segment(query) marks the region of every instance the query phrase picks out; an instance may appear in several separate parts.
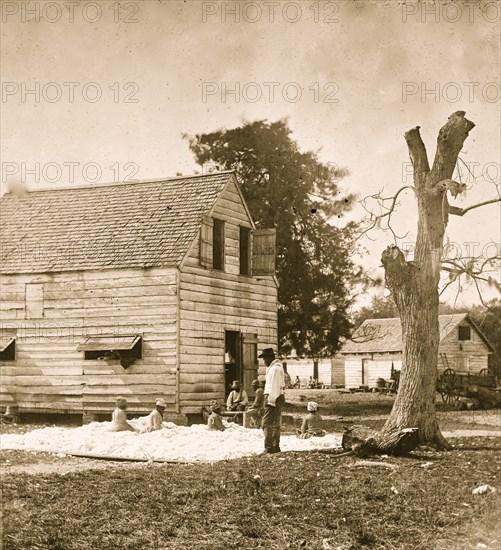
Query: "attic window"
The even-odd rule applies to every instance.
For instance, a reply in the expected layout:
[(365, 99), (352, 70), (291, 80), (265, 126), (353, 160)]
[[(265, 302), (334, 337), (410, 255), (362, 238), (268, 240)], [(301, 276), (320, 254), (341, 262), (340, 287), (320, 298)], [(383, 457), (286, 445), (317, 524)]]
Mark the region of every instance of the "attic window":
[(8, 338), (10, 339), (0, 340), (0, 361), (15, 361), (15, 338)]
[(114, 360), (120, 360), (120, 364), (125, 368), (131, 365), (136, 359), (142, 359), (142, 337), (138, 335), (123, 337), (118, 337), (111, 335), (112, 336), (89, 337), (77, 347), (77, 351), (84, 351), (84, 356), (85, 360), (103, 360), (107, 361)]
[(250, 256), (251, 246), (250, 242), (251, 238), (251, 229), (246, 227), (240, 226), (240, 240), (239, 244), (240, 250), (240, 275), (250, 275)]
[(467, 325), (465, 326), (458, 326), (458, 340), (461, 341), (466, 341), (471, 340), (471, 327)]
[(224, 271), (225, 242), (225, 226), (224, 221), (214, 218), (213, 221), (213, 269)]

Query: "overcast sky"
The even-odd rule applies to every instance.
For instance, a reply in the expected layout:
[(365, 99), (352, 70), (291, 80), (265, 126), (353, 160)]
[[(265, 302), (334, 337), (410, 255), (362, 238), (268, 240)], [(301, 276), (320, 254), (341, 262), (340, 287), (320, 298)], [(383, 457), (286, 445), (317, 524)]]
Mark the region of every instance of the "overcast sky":
[[(475, 125), (461, 154), (474, 176), (463, 170), (463, 178), (471, 188), (466, 198), (455, 203), (465, 205), (495, 196), (494, 182), (500, 181), (500, 2), (485, 2), (424, 4), (377, 1), (206, 2), (149, 0), (141, 2), (2, 2), (2, 92), (1, 143), (2, 163), (2, 191), (6, 190), (8, 177), (25, 179), (29, 187), (74, 183), (107, 182), (130, 176), (141, 179), (192, 173), (197, 167), (181, 133), (191, 134), (238, 126), (246, 120), (287, 118), (300, 148), (318, 150), (321, 160), (348, 168), (351, 174), (341, 182), (344, 189), (365, 196), (384, 189), (387, 196), (411, 180), (404, 131), (419, 125), (432, 162), (438, 130), (453, 111), (464, 110)], [(461, 248), (492, 253), (500, 240), (500, 209), (498, 203), (451, 220), (448, 237)], [(400, 232), (415, 229), (413, 198), (403, 198), (395, 223)], [(366, 267), (377, 269), (382, 248), (391, 243), (390, 235), (378, 233), (375, 242), (365, 241), (372, 256), (364, 260)]]

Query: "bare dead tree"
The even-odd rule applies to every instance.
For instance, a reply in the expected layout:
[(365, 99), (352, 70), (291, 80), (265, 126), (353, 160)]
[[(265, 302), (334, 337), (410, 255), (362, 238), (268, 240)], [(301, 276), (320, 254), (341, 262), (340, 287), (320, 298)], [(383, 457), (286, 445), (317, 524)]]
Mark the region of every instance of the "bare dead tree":
[[(452, 114), (439, 132), (435, 158), (431, 169), (425, 146), (420, 135), (419, 126), (407, 131), (405, 136), (413, 168), (414, 184), (401, 187), (392, 197), (384, 197), (379, 193), (370, 197), (379, 201), (380, 210), (377, 214), (368, 209), (366, 203), (362, 204), (369, 214), (368, 224), (361, 234), (366, 235), (372, 229), (386, 223), (386, 229), (392, 233), (395, 244), (386, 248), (382, 254), (382, 262), (385, 272), (385, 282), (392, 294), (400, 314), (403, 343), (403, 360), (399, 391), (391, 413), (383, 429), (383, 433), (414, 427), (419, 429), (419, 443), (441, 448), (449, 448), (438, 427), (435, 409), (436, 381), (439, 338), (438, 312), (440, 276), (443, 269), (450, 275), (445, 287), (460, 281), (463, 276), (476, 284), (485, 283), (499, 287), (494, 277), (487, 272), (496, 269), (500, 259), (496, 254), (491, 258), (474, 257), (451, 259), (444, 258), (444, 244), (449, 215), (463, 216), (474, 209), (501, 201), (498, 185), (497, 197), (463, 208), (458, 208), (449, 204), (449, 196), (455, 197), (465, 192), (466, 184), (451, 180), (458, 160), (458, 156), (469, 133), (474, 127), (474, 123), (466, 119), (464, 112), (459, 111)], [(397, 244), (399, 237), (391, 225), (391, 217), (396, 207), (399, 196), (406, 190), (413, 190), (417, 203), (417, 234), (413, 260), (408, 260)]]
[(350, 338), (351, 341), (357, 343), (363, 343), (372, 342), (377, 340), (384, 339), (388, 335), (388, 331), (383, 331), (381, 326), (376, 326), (372, 325), (362, 324), (357, 330), (355, 334)]

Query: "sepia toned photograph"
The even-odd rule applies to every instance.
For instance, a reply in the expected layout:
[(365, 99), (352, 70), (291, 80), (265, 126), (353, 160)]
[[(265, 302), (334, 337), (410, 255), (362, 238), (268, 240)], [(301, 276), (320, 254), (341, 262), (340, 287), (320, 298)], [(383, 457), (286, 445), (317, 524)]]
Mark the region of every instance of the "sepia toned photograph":
[(1, 484), (0, 550), (501, 550), (501, 0), (0, 0), (0, 462)]

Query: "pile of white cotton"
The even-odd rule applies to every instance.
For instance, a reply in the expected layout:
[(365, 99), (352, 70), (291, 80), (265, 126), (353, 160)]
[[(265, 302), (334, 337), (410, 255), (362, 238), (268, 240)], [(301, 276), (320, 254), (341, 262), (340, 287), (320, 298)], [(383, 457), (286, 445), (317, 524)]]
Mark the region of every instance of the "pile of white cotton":
[[(202, 461), (215, 461), (259, 454), (263, 452), (263, 435), (261, 430), (243, 428), (235, 424), (230, 424), (225, 432), (208, 431), (205, 425), (179, 426), (172, 423), (164, 423), (164, 428), (155, 432), (110, 432), (110, 422), (95, 422), (76, 428), (60, 427), (49, 427), (22, 434), (4, 434), (1, 438), (1, 449), (8, 449), (69, 454), (90, 454), (124, 458), (139, 459), (175, 460), (191, 462)], [(281, 435), (281, 451), (302, 451), (340, 447), (341, 434), (329, 434), (321, 438), (299, 439), (291, 435)], [(143, 426), (140, 419), (129, 421), (136, 429), (141, 430)]]

